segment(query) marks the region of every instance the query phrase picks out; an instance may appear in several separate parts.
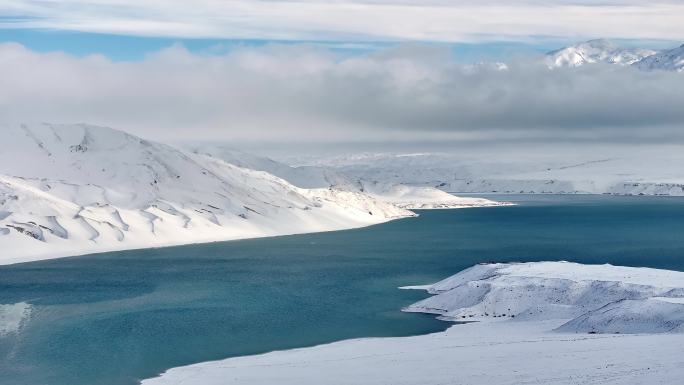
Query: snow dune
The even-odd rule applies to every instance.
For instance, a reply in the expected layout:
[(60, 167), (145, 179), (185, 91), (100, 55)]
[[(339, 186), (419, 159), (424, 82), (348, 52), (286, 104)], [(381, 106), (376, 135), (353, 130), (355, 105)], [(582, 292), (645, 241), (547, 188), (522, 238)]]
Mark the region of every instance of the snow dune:
[(434, 313), (451, 320), (480, 321), (456, 325), (441, 333), (414, 337), (357, 339), (319, 346), (204, 363), (171, 369), (158, 377), (142, 381), (144, 385), (177, 384), (360, 384), (587, 384), (669, 384), (680, 383), (684, 375), (684, 357), (680, 354), (684, 341), (684, 273), (664, 270), (557, 262), (476, 265), (433, 285), (414, 287), (427, 290), (434, 296), (410, 306), (404, 310)]

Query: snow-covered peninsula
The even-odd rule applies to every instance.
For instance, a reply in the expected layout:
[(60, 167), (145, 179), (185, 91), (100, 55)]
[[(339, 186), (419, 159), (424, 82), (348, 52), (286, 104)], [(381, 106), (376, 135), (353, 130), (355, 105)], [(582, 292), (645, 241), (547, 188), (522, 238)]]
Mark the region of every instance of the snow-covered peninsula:
[(370, 193), (342, 186), (322, 185), (315, 188), (298, 187), (279, 177), (264, 171), (240, 167), (216, 157), (184, 151), (171, 146), (142, 139), (117, 130), (89, 125), (21, 124), (3, 126), (3, 150), (0, 154), (0, 230), (1, 264), (105, 251), (345, 229), (364, 226), (415, 215), (409, 208), (491, 206), (498, 202), (455, 197), (432, 188), (391, 186), (381, 192)]
[(678, 383), (684, 375), (684, 358), (680, 355), (684, 339), (684, 273), (664, 270), (603, 265), (583, 265), (565, 262), (478, 264), (434, 285), (406, 287), (425, 290), (435, 295), (408, 307), (406, 311), (435, 313), (445, 320), (476, 321), (452, 326), (445, 332), (415, 337), (358, 339), (313, 347), (210, 362), (172, 369), (155, 378), (142, 381), (146, 385), (171, 384), (200, 384), (207, 385), (231, 383), (268, 384), (433, 384), (456, 383), (520, 384), (524, 383), (551, 384), (603, 383), (610, 384)]

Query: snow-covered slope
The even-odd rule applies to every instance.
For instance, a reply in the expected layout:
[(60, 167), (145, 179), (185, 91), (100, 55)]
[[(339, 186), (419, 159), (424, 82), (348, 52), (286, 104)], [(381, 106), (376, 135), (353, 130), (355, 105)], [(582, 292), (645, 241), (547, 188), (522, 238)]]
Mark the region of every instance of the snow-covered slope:
[(257, 156), (219, 146), (194, 147), (193, 152), (208, 155), (242, 167), (268, 172), (302, 188), (333, 188), (367, 194), (379, 200), (385, 201), (406, 209), (429, 209), (452, 208), (483, 207), (510, 205), (508, 203), (479, 198), (458, 197), (431, 186), (413, 186), (387, 181), (372, 180), (353, 176), (329, 167), (319, 166), (306, 166), (292, 167), (265, 157)]
[(684, 273), (656, 269), (621, 267), (606, 265), (586, 265), (564, 262), (541, 262), (537, 263), (491, 264), (477, 265), (435, 284), (423, 288), (434, 296), (407, 307), (405, 311), (439, 314), (442, 320), (486, 320), (505, 319), (526, 320), (571, 319), (558, 330), (566, 332), (645, 333), (684, 331), (681, 327), (684, 323), (684, 303), (678, 303), (684, 296)]
[(305, 188), (313, 188), (336, 187), (342, 189), (353, 191), (363, 191), (363, 185), (359, 179), (348, 176), (343, 173), (330, 168), (318, 166), (310, 166), (292, 167), (286, 164), (269, 158), (247, 153), (222, 146), (201, 146), (191, 148), (192, 152), (210, 156), (238, 166), (254, 170), (264, 171), (283, 179), (298, 187)]
[(656, 54), (657, 51), (647, 49), (633, 48), (623, 48), (605, 39), (598, 39), (580, 43), (547, 53), (546, 58), (546, 63), (550, 68), (563, 67), (577, 67), (587, 64), (604, 63), (608, 64), (631, 65), (646, 57)]
[(484, 322), (472, 322), (453, 326), (444, 332), (414, 337), (357, 339), (312, 347), (203, 363), (171, 369), (159, 377), (142, 381), (146, 385), (187, 384), (217, 385), (226, 383), (226, 377), (234, 384), (295, 384), (299, 385), (350, 384), (436, 385), (441, 384), (676, 384), (684, 377), (684, 357), (680, 354), (684, 341), (684, 273), (664, 270), (597, 265), (582, 265), (564, 262), (542, 262), (538, 263), (477, 265), (435, 284), (413, 288), (428, 289), (434, 296), (409, 307), (409, 311), (424, 311), (461, 321), (477, 319)]
[(85, 125), (3, 125), (3, 148), (0, 152), (0, 246), (3, 250), (0, 264), (98, 251), (330, 230), (363, 226), (414, 214), (408, 211), (359, 192), (328, 188), (302, 189), (268, 173), (237, 167), (218, 159), (185, 152), (169, 146), (144, 140), (112, 129)]
[(634, 66), (639, 69), (649, 71), (656, 70), (660, 70), (682, 72), (684, 71), (684, 44), (676, 48), (651, 55), (635, 63)]
[(623, 300), (607, 304), (600, 308), (586, 313), (572, 320), (556, 329), (556, 331), (582, 333), (663, 333), (684, 332), (684, 304), (670, 301), (670, 298), (650, 298), (646, 299)]

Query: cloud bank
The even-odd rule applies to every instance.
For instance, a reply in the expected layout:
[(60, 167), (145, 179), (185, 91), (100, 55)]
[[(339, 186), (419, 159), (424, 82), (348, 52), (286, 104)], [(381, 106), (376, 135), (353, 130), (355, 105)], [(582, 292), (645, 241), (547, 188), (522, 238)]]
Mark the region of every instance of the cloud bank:
[(537, 58), (509, 63), (506, 71), (494, 64), (464, 66), (457, 63), (451, 51), (431, 46), (407, 45), (352, 57), (341, 57), (318, 47), (287, 45), (237, 49), (227, 53), (208, 55), (190, 53), (181, 46), (173, 46), (150, 55), (145, 60), (132, 62), (113, 62), (102, 56), (75, 57), (60, 53), (37, 53), (17, 44), (0, 44), (0, 115), (4, 121), (86, 122), (107, 125), (152, 138), (188, 140), (192, 139), (321, 141), (446, 139), (471, 138), (548, 138), (552, 139), (579, 138), (611, 141), (648, 139), (666, 142), (680, 140), (684, 130), (684, 76), (676, 73), (660, 72), (648, 73), (618, 66), (595, 65), (574, 69), (548, 70)]
[(590, 37), (676, 40), (684, 36), (684, 4), (675, 0), (640, 1), (634, 0), (487, 0), (480, 1), (450, 0), (368, 0), (310, 1), (274, 0), (268, 1), (246, 0), (163, 0), (3, 0), (0, 6), (0, 28), (29, 28), (122, 34), (141, 36), (309, 40), (398, 40), (460, 42), (503, 40), (528, 41), (536, 37), (545, 36), (573, 38)]

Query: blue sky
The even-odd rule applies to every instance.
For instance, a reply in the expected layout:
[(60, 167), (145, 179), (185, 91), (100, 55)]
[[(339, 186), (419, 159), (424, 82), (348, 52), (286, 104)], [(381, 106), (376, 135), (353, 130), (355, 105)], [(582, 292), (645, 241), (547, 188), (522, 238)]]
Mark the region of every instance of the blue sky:
[[(237, 47), (257, 47), (272, 44), (291, 45), (306, 44), (323, 48), (345, 55), (356, 55), (405, 43), (407, 41), (350, 41), (280, 40), (195, 38), (126, 35), (38, 29), (15, 29), (5, 28), (0, 30), (0, 42), (11, 42), (18, 43), (36, 52), (63, 52), (80, 57), (98, 53), (116, 61), (134, 61), (144, 59), (147, 54), (158, 51), (176, 44), (181, 44), (191, 52), (201, 54), (212, 54), (221, 53)], [(457, 60), (467, 63), (482, 61), (502, 61), (518, 56), (543, 53), (577, 41), (571, 38), (549, 37), (539, 37), (525, 42), (503, 41), (457, 42), (445, 42), (423, 41), (417, 43), (430, 45), (451, 47)], [(679, 42), (666, 40), (613, 39), (621, 44), (627, 46), (644, 46), (654, 48), (666, 48), (674, 46)]]
[[(31, 29), (7, 29), (0, 29), (0, 42), (16, 42), (36, 52), (53, 52), (58, 51), (81, 57), (92, 54), (102, 54), (113, 60), (143, 60), (145, 55), (166, 48), (175, 44), (181, 44), (191, 52), (203, 54), (221, 53), (236, 47), (256, 47), (271, 44), (281, 44), (285, 45), (304, 44), (317, 46), (347, 55), (360, 54), (401, 44), (401, 41), (335, 41), (291, 40), (226, 39), (139, 36), (66, 31)], [(464, 62), (472, 62), (482, 60), (502, 60), (512, 56), (547, 52), (569, 42), (562, 39), (540, 39), (533, 42), (491, 42), (455, 43), (423, 41), (422, 44), (451, 47), (457, 58)], [(654, 44), (663, 44), (661, 41)]]
[(3, 0), (0, 4), (0, 41), (15, 41), (37, 52), (62, 51), (79, 56), (98, 53), (115, 60), (139, 60), (149, 53), (179, 42), (192, 52), (208, 53), (240, 46), (255, 46), (273, 43), (288, 44), (307, 43), (321, 45), (339, 52), (353, 54), (390, 46), (403, 41), (452, 46), (459, 59), (466, 61), (495, 60), (520, 54), (543, 52), (573, 42), (595, 38), (607, 38), (655, 48), (673, 46), (684, 34), (684, 4), (674, 0), (641, 1), (631, 0), (483, 0), (476, 2), (461, 0), (342, 0), (333, 2), (318, 0), (234, 0), (230, 1), (196, 0), (191, 2), (183, 0), (152, 1), (146, 0), (71, 0), (67, 1), (23, 0)]

